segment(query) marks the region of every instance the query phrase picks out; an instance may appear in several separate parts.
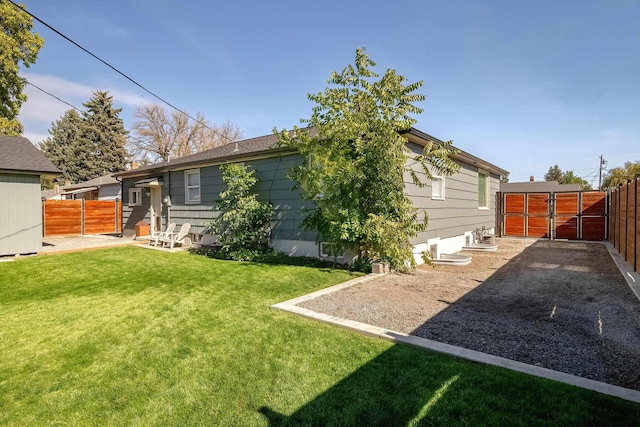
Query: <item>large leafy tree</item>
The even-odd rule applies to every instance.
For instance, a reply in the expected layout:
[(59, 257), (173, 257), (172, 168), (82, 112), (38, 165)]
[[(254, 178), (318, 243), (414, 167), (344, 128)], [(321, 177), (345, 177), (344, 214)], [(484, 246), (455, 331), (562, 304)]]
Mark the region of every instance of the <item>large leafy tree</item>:
[(75, 183), (99, 177), (106, 174), (126, 170), (127, 154), (125, 148), (128, 132), (124, 127), (123, 121), (119, 116), (121, 109), (113, 107), (113, 98), (105, 91), (96, 91), (88, 102), (84, 103), (86, 110), (80, 114), (74, 110), (68, 110), (61, 119), (54, 122), (49, 132), (50, 136), (39, 146), (43, 152), (63, 173), (57, 179), (59, 183)]
[(573, 171), (570, 170), (563, 172), (561, 179), (558, 181), (562, 184), (580, 184), (580, 188), (584, 191), (588, 191), (592, 190), (591, 184), (580, 176), (575, 175)]
[(630, 161), (625, 163), (623, 167), (616, 167), (608, 171), (603, 183), (603, 189), (611, 189), (617, 187), (621, 184), (625, 184), (629, 180), (631, 180), (640, 175), (640, 161), (632, 162)]
[(372, 70), (375, 64), (362, 48), (357, 48), (354, 65), (348, 65), (339, 73), (334, 71), (328, 81), (329, 85), (323, 92), (307, 95), (315, 104), (310, 118), (301, 120), (310, 127), (300, 129), (295, 127), (293, 132), (277, 131), (280, 144), (297, 149), (307, 161), (291, 170), (291, 177), (295, 179), (303, 197), (312, 201), (314, 208), (310, 210), (303, 224), (306, 228), (317, 230), (319, 240), (329, 242), (332, 253), (340, 253), (347, 250), (356, 252), (361, 263), (380, 260), (389, 261), (394, 269), (402, 270), (413, 263), (410, 239), (426, 228), (426, 214), (418, 212), (404, 192), (404, 176), (411, 177), (416, 184), (423, 185), (421, 177), (432, 178), (431, 172), (448, 175), (456, 172), (459, 166), (449, 158), (455, 151), (449, 142), (441, 144), (428, 144), (420, 156), (412, 156), (400, 132), (410, 129), (416, 121), (412, 116), (423, 112), (414, 103), (424, 100), (424, 96), (415, 92), (422, 86), (423, 82), (407, 84), (405, 78), (389, 68), (381, 77)]
[(242, 133), (237, 125), (229, 121), (222, 124), (213, 124), (200, 114), (196, 115), (197, 121), (190, 120), (185, 114), (175, 111), (171, 113), (159, 104), (152, 103), (141, 105), (136, 112), (136, 121), (132, 127), (134, 135), (129, 142), (132, 154), (136, 156), (139, 161), (153, 161), (160, 160), (167, 161), (170, 157), (174, 158), (184, 156), (229, 143), (242, 137)]
[[(0, 134), (17, 135), (21, 134), (23, 130), (22, 126), (17, 117), (21, 107), (26, 98), (23, 90), (27, 80), (19, 76), (20, 63), (27, 68), (36, 61), (37, 54), (45, 42), (36, 32), (32, 32), (33, 22), (30, 16), (7, 1), (0, 0)], [(27, 9), (22, 4), (18, 6)]]

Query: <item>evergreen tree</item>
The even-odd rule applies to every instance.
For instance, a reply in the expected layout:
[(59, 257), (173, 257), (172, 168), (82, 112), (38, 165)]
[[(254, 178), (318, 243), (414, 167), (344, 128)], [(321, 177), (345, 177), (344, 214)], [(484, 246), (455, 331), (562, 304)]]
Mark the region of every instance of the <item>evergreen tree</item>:
[(40, 145), (41, 151), (64, 173), (56, 179), (61, 185), (69, 182), (73, 184), (99, 177), (106, 174), (125, 170), (127, 155), (125, 148), (128, 132), (124, 127), (123, 122), (119, 117), (120, 109), (113, 108), (112, 98), (104, 91), (97, 91), (87, 103), (83, 104), (87, 109), (81, 115), (75, 110), (68, 110), (61, 119), (54, 122), (49, 132), (51, 136)]
[(88, 102), (83, 104), (87, 110), (83, 113), (84, 124), (83, 131), (83, 140), (87, 146), (85, 164), (89, 175), (94, 178), (110, 173), (126, 170), (127, 154), (125, 146), (129, 132), (125, 128), (122, 120), (119, 116), (122, 109), (113, 107), (113, 97), (109, 95), (107, 91), (96, 91)]
[(557, 181), (561, 183), (562, 178), (563, 176), (563, 172), (556, 163), (554, 166), (550, 167), (546, 174), (544, 176), (545, 181)]
[(88, 154), (86, 152), (83, 142), (84, 131), (83, 130), (84, 122), (82, 118), (76, 110), (71, 109), (65, 112), (63, 116), (52, 124), (52, 128), (49, 130), (50, 136), (40, 144), (40, 149), (50, 161), (63, 172), (56, 178), (57, 182), (63, 185), (68, 182), (73, 184), (93, 178), (84, 166)]
[(304, 227), (318, 231), (320, 239), (329, 243), (330, 251), (337, 254), (345, 250), (356, 251), (361, 265), (377, 260), (389, 261), (394, 269), (403, 270), (409, 264), (414, 264), (410, 239), (426, 228), (426, 214), (423, 222), (404, 190), (404, 174), (411, 176), (417, 185), (422, 185), (415, 167), (429, 180), (432, 171), (446, 175), (455, 173), (459, 166), (449, 158), (455, 151), (449, 142), (438, 145), (429, 144), (421, 155), (412, 159), (413, 167), (408, 166), (411, 154), (406, 145), (406, 140), (398, 132), (409, 129), (416, 121), (411, 115), (418, 114), (423, 110), (413, 105), (425, 97), (415, 92), (423, 83), (406, 84), (406, 79), (389, 68), (381, 78), (370, 68), (376, 65), (362, 49), (357, 49), (355, 63), (344, 68), (341, 73), (333, 72), (328, 82), (331, 86), (320, 93), (307, 95), (315, 104), (311, 118), (303, 121), (319, 131), (315, 137), (305, 129), (295, 129), (294, 133), (278, 132), (280, 144), (294, 148), (308, 161), (292, 170), (291, 175), (296, 181), (304, 198), (313, 201), (315, 207), (304, 220)]

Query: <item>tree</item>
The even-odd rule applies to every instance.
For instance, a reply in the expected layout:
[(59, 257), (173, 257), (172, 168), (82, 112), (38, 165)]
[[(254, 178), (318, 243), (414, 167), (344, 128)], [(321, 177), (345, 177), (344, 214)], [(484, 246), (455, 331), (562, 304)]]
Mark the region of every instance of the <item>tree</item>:
[(56, 180), (60, 183), (76, 183), (92, 179), (110, 173), (125, 170), (127, 155), (124, 147), (128, 133), (125, 129), (122, 121), (119, 117), (120, 109), (113, 108), (113, 98), (104, 91), (96, 91), (88, 102), (83, 104), (88, 109), (80, 114), (75, 110), (67, 110), (62, 118), (53, 123), (49, 131), (50, 135), (40, 146), (41, 151), (63, 172)]
[(544, 180), (547, 181), (556, 181), (560, 182), (562, 178), (563, 173), (562, 171), (556, 163), (554, 166), (550, 167), (548, 171), (544, 176)]
[(76, 183), (93, 178), (89, 172), (84, 166), (87, 158), (86, 144), (83, 144), (84, 129), (84, 123), (82, 118), (76, 110), (72, 109), (66, 111), (64, 115), (54, 123), (49, 131), (50, 136), (40, 144), (40, 149), (51, 162), (63, 172), (55, 180), (60, 184), (71, 183)]
[[(33, 22), (30, 16), (7, 1), (0, 1), (0, 64), (0, 134), (11, 135), (21, 135), (23, 128), (17, 117), (21, 107), (26, 100), (26, 95), (22, 92), (27, 81), (19, 75), (20, 64), (27, 68), (35, 63), (39, 51), (45, 42), (36, 32), (32, 32)], [(19, 6), (26, 9), (21, 3)]]
[(584, 191), (588, 191), (592, 190), (592, 186), (589, 182), (578, 176), (574, 175), (573, 171), (567, 171), (562, 174), (562, 178), (558, 181), (562, 184), (580, 184), (580, 188)]
[(640, 161), (632, 162), (625, 162), (624, 167), (616, 167), (608, 171), (603, 183), (603, 190), (615, 188), (622, 184), (624, 184), (629, 180), (631, 180), (640, 175)]
[(86, 110), (83, 114), (84, 125), (83, 130), (83, 141), (90, 149), (85, 152), (89, 155), (85, 158), (85, 166), (88, 170), (88, 174), (93, 178), (106, 174), (125, 170), (128, 156), (125, 146), (129, 132), (125, 129), (123, 121), (119, 116), (122, 109), (113, 107), (113, 97), (109, 95), (107, 91), (96, 91), (88, 102), (83, 104)]
[(307, 95), (315, 104), (311, 117), (300, 121), (310, 126), (301, 130), (296, 126), (292, 132), (274, 130), (277, 134), (281, 145), (297, 149), (306, 162), (292, 169), (290, 173), (303, 197), (313, 204), (302, 224), (308, 229), (317, 230), (319, 240), (327, 242), (331, 252), (336, 255), (348, 249), (357, 253), (361, 265), (376, 260), (386, 260), (398, 271), (414, 264), (410, 239), (426, 228), (427, 217), (419, 218), (419, 213), (404, 192), (404, 174), (410, 176), (417, 185), (424, 185), (420, 179), (421, 173), (428, 179), (432, 177), (431, 172), (447, 175), (455, 173), (459, 166), (449, 158), (455, 151), (449, 142), (437, 145), (433, 143), (427, 145), (422, 154), (412, 159), (412, 167), (408, 166), (410, 155), (405, 139), (398, 133), (410, 128), (417, 121), (410, 116), (423, 112), (414, 103), (424, 100), (424, 96), (415, 92), (424, 82), (405, 84), (406, 78), (388, 68), (381, 78), (370, 68), (376, 65), (360, 47), (356, 51), (355, 65), (347, 65), (341, 73), (333, 72), (328, 82), (330, 86), (320, 93)]
[(170, 113), (159, 104), (151, 103), (140, 106), (135, 113), (137, 119), (132, 128), (135, 135), (129, 142), (132, 153), (140, 160), (147, 159), (153, 161), (161, 160), (166, 161), (171, 157), (180, 157), (229, 143), (242, 137), (242, 133), (236, 125), (229, 121), (219, 125), (210, 124), (205, 117), (200, 114), (196, 116), (197, 121), (190, 120), (186, 115), (177, 111)]
[(207, 224), (207, 229), (213, 234), (218, 236), (222, 245), (221, 251), (225, 257), (239, 260), (250, 251), (265, 252), (268, 248), (269, 226), (274, 212), (271, 203), (263, 203), (257, 200), (256, 194), (250, 194), (250, 189), (256, 184), (255, 171), (249, 171), (246, 166), (238, 164), (229, 164), (220, 166), (223, 172), (222, 178), (228, 189), (220, 193), (220, 197), (213, 209), (219, 212), (218, 216)]

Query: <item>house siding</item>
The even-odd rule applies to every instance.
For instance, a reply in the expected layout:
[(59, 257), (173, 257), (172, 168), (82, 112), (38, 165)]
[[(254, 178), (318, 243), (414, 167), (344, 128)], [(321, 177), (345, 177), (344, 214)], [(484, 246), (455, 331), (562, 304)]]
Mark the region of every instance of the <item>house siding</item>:
[[(427, 229), (411, 240), (414, 245), (427, 242), (428, 239), (438, 237), (442, 239), (452, 238), (481, 227), (491, 228), (495, 227), (495, 194), (499, 189), (499, 176), (495, 174), (490, 174), (489, 183), (489, 208), (482, 209), (478, 207), (478, 167), (460, 163), (460, 171), (454, 175), (445, 177), (444, 194), (444, 200), (434, 200), (431, 196), (431, 181), (427, 179), (423, 173), (414, 168), (421, 179), (426, 185), (422, 188), (414, 184), (409, 174), (405, 174), (405, 190), (407, 195), (417, 209), (426, 211), (428, 216)], [(420, 154), (421, 148), (416, 145), (409, 144), (410, 150), (415, 154)]]
[[(482, 227), (489, 229), (495, 228), (495, 194), (499, 189), (500, 176), (494, 173), (489, 174), (488, 208), (478, 208), (478, 183), (479, 167), (466, 163), (464, 156), (459, 162), (461, 170), (453, 176), (444, 177), (444, 200), (431, 199), (431, 181), (426, 179), (421, 171), (415, 170), (426, 185), (422, 187), (415, 185), (408, 173), (404, 176), (406, 194), (416, 208), (426, 211), (429, 217), (427, 230), (412, 239), (417, 262), (422, 262), (419, 254), (427, 248), (429, 239), (442, 239), (441, 248), (444, 254), (458, 251), (464, 246), (465, 234)], [(284, 154), (255, 159), (240, 161), (256, 172), (257, 183), (253, 190), (261, 201), (273, 203), (275, 213), (270, 241), (275, 249), (293, 255), (320, 256), (319, 249), (316, 243), (317, 233), (303, 229), (302, 225), (305, 215), (305, 209), (314, 206), (311, 202), (302, 200), (297, 190), (293, 190), (294, 182), (287, 177), (291, 168), (302, 163), (303, 159), (297, 154)], [(227, 188), (222, 179), (222, 172), (219, 165), (185, 169), (200, 171), (200, 201), (196, 203), (185, 203), (185, 170), (177, 170), (165, 173), (162, 177), (162, 197), (171, 196), (172, 205), (170, 209), (163, 205), (163, 229), (168, 221), (179, 224), (189, 223), (196, 242), (199, 236), (205, 234), (206, 225), (217, 213), (212, 210), (220, 193)], [(123, 185), (124, 235), (134, 234), (136, 221), (143, 220), (149, 222), (149, 199), (143, 195), (143, 206), (135, 207), (128, 206), (128, 191), (140, 178), (126, 178)], [(422, 146), (409, 141), (408, 146), (413, 155), (422, 154)], [(408, 159), (408, 165), (415, 163), (412, 159)]]
[(19, 254), (36, 253), (42, 249), (42, 209), (40, 179), (39, 175), (24, 175), (0, 174), (0, 200), (4, 201), (0, 205), (0, 256)]
[(146, 197), (144, 188), (142, 192), (142, 206), (129, 206), (129, 189), (135, 188), (135, 182), (139, 179), (125, 179), (123, 182), (122, 206), (123, 212), (123, 236), (127, 237), (131, 237), (135, 235), (135, 224), (140, 221), (151, 222), (150, 213), (150, 198)]
[[(242, 162), (252, 170), (256, 170), (255, 177), (259, 180), (252, 191), (258, 194), (258, 200), (265, 202), (272, 202), (275, 211), (271, 238), (275, 240), (296, 240), (315, 241), (316, 232), (303, 230), (301, 225), (304, 218), (303, 209), (308, 203), (301, 199), (297, 190), (293, 190), (294, 182), (287, 177), (289, 169), (302, 161), (299, 155), (286, 155)], [(163, 174), (162, 198), (170, 195), (172, 203), (171, 209), (163, 205), (163, 228), (166, 227), (167, 218), (179, 225), (186, 223), (191, 223), (191, 233), (196, 235), (205, 233), (206, 225), (216, 214), (213, 210), (213, 206), (226, 186), (222, 180), (222, 172), (219, 165), (200, 168), (200, 203), (186, 203), (185, 170), (173, 171)], [(137, 221), (142, 220), (149, 221), (149, 199), (143, 195), (143, 206), (132, 207), (128, 206), (128, 189), (133, 188), (138, 178), (124, 179), (124, 191), (123, 216), (125, 235), (132, 235)]]

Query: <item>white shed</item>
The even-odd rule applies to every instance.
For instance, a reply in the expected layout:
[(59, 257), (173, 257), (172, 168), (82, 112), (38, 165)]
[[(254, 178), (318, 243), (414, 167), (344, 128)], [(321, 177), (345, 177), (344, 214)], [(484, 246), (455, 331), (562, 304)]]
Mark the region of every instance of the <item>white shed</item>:
[(40, 175), (53, 175), (61, 173), (28, 139), (21, 137), (7, 136), (1, 135), (0, 140), (0, 256), (35, 253), (42, 249), (42, 209)]

